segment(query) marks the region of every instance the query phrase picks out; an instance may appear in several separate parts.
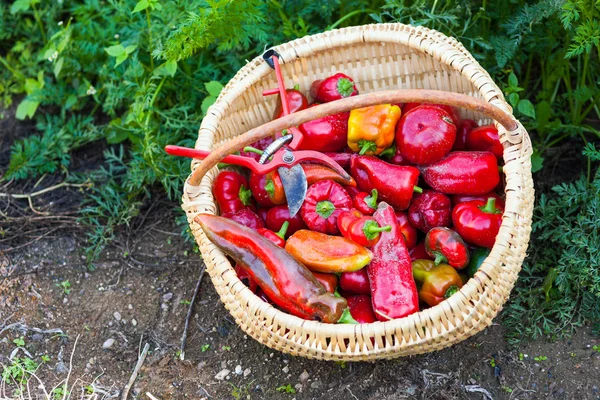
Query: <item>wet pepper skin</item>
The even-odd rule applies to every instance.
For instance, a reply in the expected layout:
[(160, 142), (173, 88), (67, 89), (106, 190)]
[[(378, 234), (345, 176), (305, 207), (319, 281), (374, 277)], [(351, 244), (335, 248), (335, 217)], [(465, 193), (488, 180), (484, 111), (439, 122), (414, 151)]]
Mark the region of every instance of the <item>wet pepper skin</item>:
[(454, 294), (463, 286), (463, 280), (454, 268), (446, 264), (435, 265), (434, 261), (423, 259), (417, 259), (412, 264), (414, 279), (420, 287), (419, 292), (419, 298), (424, 302), (430, 306), (434, 306), (440, 303)]
[(401, 111), (399, 107), (389, 104), (374, 106), (351, 110), (348, 125), (348, 147), (353, 151), (363, 155), (377, 155), (381, 153), (394, 142), (395, 134), (395, 128), (400, 118)]
[(373, 310), (371, 299), (368, 295), (354, 295), (346, 297), (346, 298), (350, 312), (352, 316), (357, 322), (361, 324), (368, 323), (372, 323), (377, 321), (376, 316)]
[(370, 287), (368, 275), (366, 267), (357, 271), (351, 272), (343, 272), (340, 276), (339, 284), (342, 290), (355, 294), (359, 294), (370, 295)]
[(503, 208), (496, 206), (496, 198), (490, 197), (487, 202), (476, 200), (458, 204), (454, 209), (452, 215), (453, 224), (456, 230), (468, 243), (487, 248), (492, 248), (494, 244), (502, 223)]
[(242, 175), (233, 171), (222, 171), (216, 176), (213, 186), (213, 192), (221, 214), (230, 213), (235, 213), (243, 209), (252, 208), (254, 203), (249, 187), (248, 180)]
[(451, 201), (449, 197), (439, 192), (429, 190), (425, 190), (421, 193), (416, 195), (411, 203), (408, 213), (408, 218), (412, 226), (425, 233), (434, 227), (443, 226), (447, 227), (450, 226), (452, 209), (451, 205)]
[(404, 236), (406, 245), (409, 250), (414, 248), (417, 244), (417, 239), (418, 233), (416, 229), (410, 224), (408, 217), (407, 212), (401, 211), (396, 211), (396, 220), (399, 226), (400, 230)]
[(352, 200), (344, 188), (339, 184), (331, 180), (324, 180), (316, 183), (309, 187), (305, 200), (301, 208), (300, 213), (303, 220), (310, 229), (314, 231), (331, 234), (337, 234), (339, 231), (337, 225), (337, 218), (341, 212), (349, 210), (352, 206)]
[(419, 176), (419, 170), (411, 166), (402, 166), (390, 164), (375, 157), (354, 155), (351, 159), (351, 175), (356, 180), (357, 186), (361, 191), (370, 192), (374, 189), (377, 189), (380, 200), (388, 203), (398, 210), (407, 210), (412, 199)]
[[(299, 90), (295, 89), (286, 89), (286, 95), (288, 103), (290, 113), (294, 113), (298, 111), (306, 109), (308, 106), (308, 101), (306, 97)], [(273, 115), (273, 119), (277, 119), (283, 117), (283, 110), (282, 106), (281, 97), (279, 93), (277, 96), (276, 107)]]
[(310, 96), (317, 102), (324, 103), (340, 99), (357, 95), (359, 93), (352, 78), (342, 73), (337, 73), (322, 80), (317, 80), (313, 82), (310, 88)]
[(292, 218), (289, 213), (287, 205), (273, 207), (267, 211), (266, 216), (266, 224), (267, 228), (273, 231), (279, 231), (284, 223), (285, 221), (289, 222), (289, 226), (285, 235), (287, 237), (291, 236), (294, 233), (299, 230), (307, 228), (299, 213)]
[[(348, 130), (348, 123), (350, 112), (346, 112), (328, 116), (310, 121), (302, 124), (298, 127), (304, 136), (303, 140), (297, 150), (313, 150), (323, 152), (336, 152), (340, 151), (346, 146)], [(309, 108), (319, 105), (313, 103)]]
[(251, 229), (256, 230), (264, 228), (264, 223), (262, 219), (255, 213), (249, 209), (242, 209), (235, 213), (228, 213), (222, 214), (222, 217), (232, 220), (242, 225)]
[(396, 217), (393, 207), (382, 201), (374, 215), (375, 220), (382, 226), (390, 225), (392, 229), (388, 232), (382, 232), (379, 242), (373, 247), (373, 259), (367, 268), (369, 278), (373, 309), (378, 320), (385, 321), (403, 317), (419, 311), (419, 303), (417, 289), (412, 274), (412, 266), (410, 257), (401, 232), (396, 221)]
[(437, 227), (430, 230), (427, 234), (425, 240), (425, 248), (429, 256), (435, 257), (435, 264), (446, 263), (457, 269), (463, 269), (469, 264), (470, 256), (466, 245), (458, 233), (448, 228), (442, 227)]
[(265, 293), (275, 304), (291, 314), (309, 320), (317, 320), (328, 323), (337, 323), (347, 305), (346, 299), (336, 297), (332, 294), (327, 292), (306, 267), (298, 262), (287, 252), (259, 234), (230, 220), (221, 217), (208, 214), (199, 214), (194, 220), (199, 223), (209, 240), (239, 263), (257, 283)]
[(474, 151), (489, 151), (493, 153), (500, 162), (503, 158), (503, 153), (504, 149), (499, 139), (498, 131), (494, 125), (486, 125), (471, 130), (467, 136), (466, 143), (466, 149)]
[(459, 151), (452, 152), (445, 158), (433, 164), (421, 167), (421, 172), (426, 183), (432, 188), (440, 192), (447, 194), (474, 195), (480, 195), (493, 191), (500, 181), (500, 177), (496, 157), (490, 152), (468, 152)]

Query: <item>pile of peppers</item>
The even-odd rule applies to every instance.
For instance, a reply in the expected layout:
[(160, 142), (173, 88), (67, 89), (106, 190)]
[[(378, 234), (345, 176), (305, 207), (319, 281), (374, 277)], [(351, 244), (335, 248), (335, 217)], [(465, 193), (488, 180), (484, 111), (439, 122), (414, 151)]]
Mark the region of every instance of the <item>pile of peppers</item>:
[[(300, 318), (330, 323), (369, 323), (401, 318), (447, 300), (483, 268), (500, 230), (504, 209), (502, 174), (503, 148), (494, 125), (479, 126), (475, 121), (461, 118), (457, 109), (446, 105), (409, 103), (385, 104), (353, 110), (307, 122), (297, 127), (305, 137), (298, 148), (323, 152), (353, 176), (350, 182), (328, 167), (309, 163), (301, 164), (306, 176), (308, 190), (300, 212), (291, 218), (281, 178), (276, 171), (263, 175), (225, 167), (213, 181), (213, 192), (220, 216), (201, 214), (195, 219), (209, 239), (236, 263), (234, 270), (241, 282), (261, 300)], [(291, 113), (321, 104), (357, 95), (359, 91), (355, 81), (342, 72), (314, 81), (309, 88), (294, 87), (285, 91)], [(275, 140), (274, 136), (259, 141), (241, 151), (240, 155), (257, 159), (265, 148)], [(283, 111), (278, 100), (272, 119), (282, 118)]]

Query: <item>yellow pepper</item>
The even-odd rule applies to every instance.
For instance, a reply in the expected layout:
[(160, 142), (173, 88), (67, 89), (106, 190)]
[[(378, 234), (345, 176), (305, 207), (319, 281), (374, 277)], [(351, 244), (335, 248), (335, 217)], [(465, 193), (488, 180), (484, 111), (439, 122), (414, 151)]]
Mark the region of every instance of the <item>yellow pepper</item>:
[(388, 104), (374, 106), (351, 110), (348, 125), (348, 145), (350, 149), (363, 155), (378, 155), (393, 143), (395, 138), (395, 127), (401, 115), (401, 111), (399, 106)]

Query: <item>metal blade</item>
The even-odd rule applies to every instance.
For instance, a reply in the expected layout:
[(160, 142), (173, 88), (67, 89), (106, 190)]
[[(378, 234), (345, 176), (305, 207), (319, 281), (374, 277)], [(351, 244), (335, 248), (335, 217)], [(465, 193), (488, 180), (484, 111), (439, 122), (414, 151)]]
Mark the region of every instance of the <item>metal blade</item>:
[(307, 181), (305, 173), (301, 165), (297, 164), (291, 168), (281, 167), (278, 168), (278, 172), (281, 179), (288, 204), (289, 213), (291, 217), (294, 217), (300, 209), (305, 199), (307, 191)]

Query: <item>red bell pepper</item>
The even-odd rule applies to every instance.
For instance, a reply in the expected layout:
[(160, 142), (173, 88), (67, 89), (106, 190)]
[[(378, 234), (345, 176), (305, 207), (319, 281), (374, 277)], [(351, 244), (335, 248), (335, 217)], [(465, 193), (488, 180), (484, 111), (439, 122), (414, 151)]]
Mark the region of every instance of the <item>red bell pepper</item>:
[(447, 155), (451, 150), (456, 138), (456, 127), (449, 113), (438, 107), (428, 105), (424, 105), (413, 109), (403, 115), (398, 124), (396, 130), (396, 145), (400, 150), (403, 157), (412, 163), (421, 165), (434, 163)]
[(354, 209), (350, 211), (345, 211), (339, 214), (337, 222), (340, 233), (346, 238), (351, 240), (356, 243), (366, 247), (372, 247), (378, 242), (381, 232), (387, 231), (391, 231), (391, 225), (380, 227), (373, 217), (368, 216), (364, 216), (358, 211)]
[(377, 207), (377, 201), (378, 193), (376, 189), (373, 189), (370, 193), (364, 192), (357, 192), (356, 196), (352, 196), (354, 208), (366, 215), (372, 215), (375, 211)]
[(265, 227), (264, 223), (260, 217), (255, 213), (249, 209), (242, 209), (235, 213), (227, 213), (222, 215), (222, 217), (232, 220), (242, 225), (254, 230), (257, 230)]
[(449, 227), (451, 222), (451, 211), (452, 213), (451, 201), (449, 197), (439, 192), (424, 189), (423, 193), (416, 195), (411, 204), (408, 213), (408, 218), (412, 226), (425, 233), (429, 232), (430, 229), (440, 226), (445, 227)]
[(403, 235), (404, 236), (406, 245), (409, 250), (413, 248), (417, 245), (417, 239), (418, 233), (416, 229), (410, 224), (407, 213), (403, 211), (395, 211), (396, 216), (396, 220), (399, 226), (399, 228)]
[(425, 248), (430, 257), (435, 257), (435, 264), (446, 263), (457, 269), (464, 269), (469, 263), (470, 258), (468, 249), (462, 238), (454, 231), (448, 228), (442, 227), (435, 227), (428, 232), (425, 239)]
[(281, 228), (277, 233), (269, 229), (263, 228), (257, 230), (258, 233), (264, 237), (270, 240), (274, 243), (280, 247), (285, 247), (285, 236), (287, 232), (289, 225), (289, 221), (284, 221)]
[[(290, 114), (302, 110), (306, 109), (308, 106), (308, 100), (298, 89), (294, 88), (295, 89), (286, 89), (286, 95)], [(283, 116), (283, 110), (282, 106), (281, 97), (279, 93), (277, 97), (276, 107), (273, 115), (273, 119), (277, 119)]]
[(351, 316), (360, 324), (372, 323), (377, 321), (376, 316), (373, 309), (372, 302), (370, 296), (366, 295), (355, 295), (346, 297)]
[(317, 80), (313, 82), (310, 88), (310, 96), (317, 102), (324, 103), (352, 96), (358, 95), (358, 91), (352, 78), (342, 73), (337, 73), (323, 80)]
[(344, 170), (349, 171), (350, 165), (350, 160), (353, 153), (348, 153), (344, 152), (340, 153), (334, 152), (325, 152), (324, 154), (328, 156), (334, 161), (340, 165)]
[(496, 187), (500, 180), (497, 161), (495, 156), (490, 152), (467, 152), (459, 151), (457, 152), (452, 152), (445, 158), (433, 164), (421, 167), (421, 172), (426, 183), (432, 188), (446, 194), (478, 195), (490, 192)]
[(262, 151), (266, 149), (275, 139), (271, 136), (267, 137), (259, 140), (247, 148), (254, 149), (259, 151), (240, 151), (240, 155), (247, 157), (254, 158), (257, 162), (260, 159)]
[(503, 207), (496, 206), (496, 198), (490, 197), (487, 201), (475, 200), (458, 204), (454, 209), (452, 215), (452, 221), (456, 230), (468, 243), (479, 246), (488, 248), (492, 248), (502, 223)]
[(413, 249), (411, 249), (409, 253), (412, 261), (416, 260), (417, 259), (429, 259), (433, 260), (433, 258), (427, 254), (425, 247), (425, 243), (423, 242), (418, 243)]
[(344, 188), (339, 184), (331, 180), (324, 180), (316, 183), (309, 187), (306, 196), (305, 200), (301, 208), (300, 213), (303, 220), (309, 228), (314, 231), (331, 234), (337, 234), (339, 231), (337, 225), (337, 219), (339, 214), (343, 211), (349, 210), (352, 206), (352, 200)]
[(390, 225), (392, 229), (388, 232), (382, 232), (380, 240), (373, 248), (373, 259), (367, 268), (370, 285), (373, 308), (378, 320), (385, 321), (406, 316), (419, 310), (419, 303), (417, 289), (412, 274), (412, 267), (410, 257), (402, 234), (396, 221), (396, 216), (393, 208), (383, 201), (374, 215), (375, 220), (382, 226)]
[(250, 173), (250, 189), (254, 197), (260, 206), (265, 207), (271, 207), (277, 205), (281, 205), (286, 203), (286, 199), (285, 194), (281, 180), (277, 172), (276, 171), (272, 171), (266, 174), (260, 174), (253, 172)]
[(412, 165), (401, 153), (400, 148), (394, 143), (393, 145), (385, 150), (379, 154), (379, 157), (383, 158), (388, 162), (395, 165)]
[(330, 273), (323, 273), (319, 272), (311, 271), (317, 280), (322, 284), (326, 291), (333, 294), (335, 292), (338, 285), (338, 278), (336, 274)]
[(455, 125), (458, 126), (461, 120), (460, 115), (457, 108), (452, 106), (439, 104), (435, 104), (419, 103), (410, 102), (403, 105), (402, 109), (403, 115), (414, 109), (421, 106), (434, 106), (444, 110), (450, 115)]
[(368, 275), (367, 268), (363, 268), (357, 271), (341, 273), (339, 280), (339, 285), (341, 289), (347, 292), (355, 294), (361, 294), (370, 295), (370, 287)]
[(259, 207), (256, 212), (256, 213), (262, 221), (266, 224), (267, 216), (268, 212), (270, 208), (260, 207)]
[(233, 171), (222, 171), (216, 177), (213, 184), (213, 192), (221, 214), (230, 213), (235, 213), (243, 209), (254, 207), (253, 202), (252, 194), (249, 188), (247, 179), (242, 175)]
[(490, 192), (482, 195), (455, 195), (451, 196), (452, 205), (454, 208), (457, 204), (469, 201), (476, 200), (480, 200), (486, 202), (491, 197), (495, 198), (497, 206), (503, 209), (505, 203), (501, 196), (494, 192)]
[[(323, 152), (337, 152), (343, 149), (347, 144), (348, 121), (350, 113), (346, 112), (328, 116), (310, 121), (302, 124), (298, 127), (304, 136), (298, 150), (313, 150)], [(317, 106), (319, 104), (314, 104), (309, 107)]]
[(477, 122), (473, 120), (469, 119), (464, 119), (459, 122), (457, 129), (456, 138), (454, 145), (452, 149), (454, 151), (460, 151), (467, 150), (466, 146), (467, 136), (472, 130), (478, 126)]
[(298, 262), (287, 252), (259, 234), (228, 219), (208, 214), (199, 214), (194, 220), (199, 223), (207, 237), (219, 248), (237, 261), (250, 275), (273, 302), (284, 310), (299, 317), (311, 320), (317, 320), (327, 323), (337, 323), (347, 305), (346, 301), (327, 292), (306, 267)]
[(374, 189), (377, 189), (380, 200), (387, 202), (395, 208), (399, 210), (403, 210), (407, 209), (412, 198), (414, 192), (421, 192), (420, 188), (416, 186), (419, 176), (419, 170), (414, 167), (393, 165), (372, 156), (364, 156), (354, 155), (351, 159), (351, 175), (356, 180), (357, 186), (361, 191), (369, 192)]
[(500, 162), (503, 158), (504, 149), (499, 139), (498, 131), (494, 125), (486, 125), (474, 129), (467, 135), (466, 146), (466, 150), (479, 151), (489, 151), (493, 153)]
[(289, 222), (289, 226), (285, 235), (287, 238), (293, 234), (297, 231), (302, 229), (306, 229), (307, 227), (300, 215), (301, 214), (297, 214), (292, 218), (290, 216), (288, 207), (285, 205), (283, 206), (277, 206), (270, 209), (267, 214), (266, 221), (266, 225), (270, 230), (275, 231), (279, 231), (282, 227), (285, 222)]

